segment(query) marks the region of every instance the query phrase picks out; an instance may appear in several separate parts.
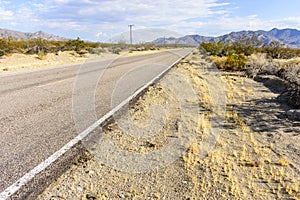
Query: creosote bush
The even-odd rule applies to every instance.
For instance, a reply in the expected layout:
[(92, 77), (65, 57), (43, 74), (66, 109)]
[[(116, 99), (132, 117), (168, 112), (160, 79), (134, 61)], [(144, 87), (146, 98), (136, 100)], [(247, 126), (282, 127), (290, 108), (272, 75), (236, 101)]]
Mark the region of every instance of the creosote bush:
[(211, 57), (213, 61), (219, 69), (222, 69), (228, 71), (241, 71), (245, 70), (246, 64), (246, 56), (245, 56), (241, 54), (232, 54), (234, 55), (224, 56), (223, 57), (213, 56)]
[(263, 46), (255, 35), (250, 37), (243, 36), (236, 42), (227, 43), (219, 42), (205, 42), (200, 45), (199, 50), (207, 55), (209, 55), (212, 60), (219, 69), (227, 71), (245, 71), (245, 74), (249, 77), (254, 78), (258, 76), (276, 76), (288, 83), (287, 88), (282, 93), (280, 99), (285, 99), (284, 102), (286, 102), (292, 107), (298, 109), (300, 108), (300, 61), (298, 57), (300, 56), (300, 49), (296, 49), (288, 48), (278, 42), (272, 42)]
[[(245, 70), (246, 65), (248, 58), (254, 54), (264, 54), (269, 59), (289, 59), (294, 58), (300, 55), (300, 49), (294, 49), (285, 47), (280, 43), (276, 41), (268, 44), (262, 44), (257, 35), (253, 34), (248, 36), (242, 36), (235, 42), (226, 43), (221, 41), (217, 42), (204, 42), (201, 44), (199, 49), (204, 49), (208, 55), (212, 56), (213, 59), (218, 67), (221, 69), (232, 71), (236, 71)], [(222, 59), (215, 58), (216, 56), (222, 58)]]
[(109, 52), (119, 54), (123, 49), (128, 49), (132, 52), (135, 51), (139, 51), (158, 50), (162, 47), (167, 48), (174, 48), (174, 45), (166, 45), (160, 46), (162, 45), (146, 44), (133, 44), (131, 45), (121, 41), (115, 44), (108, 43), (90, 42), (84, 41), (78, 37), (77, 39), (73, 39), (64, 41), (50, 41), (39, 38), (34, 38), (27, 40), (21, 39), (17, 39), (9, 37), (10, 38), (0, 38), (0, 58), (5, 55), (9, 55), (13, 53), (32, 54), (36, 54), (40, 58), (38, 54), (45, 53), (43, 54), (51, 53), (55, 53), (65, 51), (74, 51), (81, 56), (87, 53), (98, 54), (105, 52)]
[(241, 54), (235, 54), (227, 56), (225, 61), (224, 68), (225, 70), (230, 71), (240, 71), (245, 70), (246, 62), (246, 56), (245, 56)]
[(5, 51), (1, 50), (0, 51), (0, 58), (5, 55)]

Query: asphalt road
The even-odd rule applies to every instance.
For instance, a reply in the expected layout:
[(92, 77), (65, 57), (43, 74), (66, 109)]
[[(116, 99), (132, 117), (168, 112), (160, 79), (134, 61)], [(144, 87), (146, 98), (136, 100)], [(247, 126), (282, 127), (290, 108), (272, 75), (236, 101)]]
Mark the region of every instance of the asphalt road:
[(0, 192), (5, 189), (37, 165), (59, 149), (99, 118), (108, 112), (116, 105), (133, 93), (144, 84), (151, 80), (179, 58), (192, 49), (178, 49), (157, 53), (126, 57), (122, 57), (115, 59), (86, 62), (80, 65), (64, 66), (32, 71), (18, 73), (7, 75), (0, 75), (0, 142), (1, 146), (0, 151)]

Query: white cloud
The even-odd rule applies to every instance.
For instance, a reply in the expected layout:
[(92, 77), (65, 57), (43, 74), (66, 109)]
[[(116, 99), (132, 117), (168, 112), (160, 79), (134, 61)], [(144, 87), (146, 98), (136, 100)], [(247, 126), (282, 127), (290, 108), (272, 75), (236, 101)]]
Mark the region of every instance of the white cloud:
[(1, 20), (9, 20), (13, 18), (14, 12), (7, 10), (3, 9), (5, 8), (0, 7), (0, 16)]
[(182, 29), (185, 30), (185, 34), (198, 34), (208, 36), (217, 36), (228, 33), (233, 31), (250, 30), (269, 30), (273, 28), (281, 28), (279, 29), (288, 28), (300, 28), (300, 17), (291, 17), (278, 20), (264, 20), (260, 19), (258, 15), (250, 15), (245, 17), (221, 17), (216, 20), (203, 21), (189, 22), (182, 22), (178, 24), (170, 26), (171, 29), (176, 30)]
[(64, 21), (66, 22), (62, 21), (49, 21), (44, 24), (44, 25), (49, 27), (53, 29), (60, 29), (66, 31), (79, 31), (79, 32), (81, 31), (88, 30), (87, 26), (85, 25), (81, 25), (80, 23), (74, 22)]
[(10, 11), (4, 4), (0, 8), (0, 18), (3, 20), (8, 20), (9, 24), (14, 24), (20, 31), (29, 31), (42, 30), (49, 31), (55, 34), (70, 37), (79, 36), (91, 40), (105, 40), (121, 32), (128, 31), (128, 24), (135, 24), (134, 29), (151, 27), (158, 28), (164, 28), (180, 32), (182, 34), (220, 35), (232, 31), (244, 30), (269, 29), (275, 27), (282, 28), (291, 27), (300, 28), (300, 16), (287, 16), (286, 18), (278, 20), (264, 20), (254, 13), (245, 17), (235, 16), (236, 4), (228, 3), (232, 0), (172, 0), (125, 0), (83, 0), (79, 1), (75, 0), (55, 0), (51, 1), (41, 0), (30, 0), (18, 5), (14, 5), (14, 12)]
[(28, 27), (32, 27), (36, 26), (38, 31), (44, 27), (55, 30), (55, 34), (71, 32), (76, 32), (80, 35), (85, 35), (85, 37), (94, 37), (92, 39), (99, 39), (97, 33), (102, 32), (101, 39), (107, 39), (115, 34), (128, 30), (127, 24), (135, 23), (135, 28), (150, 27), (156, 27), (167, 28), (193, 18), (206, 18), (215, 15), (223, 15), (229, 12), (223, 7), (230, 5), (227, 3), (220, 3), (216, 0), (188, 0), (184, 1), (180, 0), (168, 0), (164, 1), (152, 0), (114, 0), (110, 1), (106, 0), (83, 0), (79, 1), (71, 0), (55, 0), (53, 1), (34, 1), (34, 3), (21, 5), (17, 10), (18, 16), (14, 23)]
[(0, 4), (3, 5), (8, 5), (12, 3), (10, 1), (0, 0)]
[(53, 3), (57, 3), (64, 4), (71, 2), (71, 0), (52, 0)]
[(94, 35), (98, 38), (107, 37), (107, 34), (106, 34), (102, 32), (99, 32)]

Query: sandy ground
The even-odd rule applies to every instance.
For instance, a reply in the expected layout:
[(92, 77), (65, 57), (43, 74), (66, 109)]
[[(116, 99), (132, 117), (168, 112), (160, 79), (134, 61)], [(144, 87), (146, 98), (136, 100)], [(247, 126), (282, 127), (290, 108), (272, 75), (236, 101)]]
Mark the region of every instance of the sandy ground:
[(275, 94), (261, 84), (237, 74), (219, 73), (207, 59), (196, 52), (174, 68), (156, 85), (152, 87), (131, 106), (126, 114), (115, 118), (115, 122), (109, 125), (104, 131), (102, 136), (94, 139), (95, 145), (85, 144), (89, 152), (87, 161), (79, 161), (53, 183), (37, 199), (300, 199), (299, 187), (300, 181), (300, 124), (286, 120), (283, 106), (277, 103)]
[(130, 56), (158, 52), (163, 50), (154, 50), (150, 51), (141, 51), (139, 52), (135, 51), (129, 54), (127, 50), (120, 53), (120, 55), (110, 53), (92, 54), (87, 53), (83, 56), (80, 56), (74, 52), (68, 51), (63, 52), (58, 55), (54, 53), (48, 53), (45, 57), (39, 58), (38, 55), (28, 55), (17, 53), (7, 56), (0, 58), (0, 73), (4, 73), (14, 71), (33, 69), (55, 66), (71, 64), (80, 63), (87, 61), (85, 60), (105, 59), (114, 58), (120, 56)]

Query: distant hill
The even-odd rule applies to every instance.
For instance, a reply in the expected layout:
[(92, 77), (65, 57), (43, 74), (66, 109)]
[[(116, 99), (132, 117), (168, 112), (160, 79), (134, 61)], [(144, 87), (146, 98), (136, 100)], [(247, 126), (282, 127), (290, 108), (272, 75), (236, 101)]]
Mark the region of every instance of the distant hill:
[(5, 29), (0, 29), (0, 38), (6, 38), (11, 37), (17, 39), (27, 39), (40, 38), (51, 41), (60, 41), (67, 40), (67, 38), (62, 37), (51, 34), (41, 31), (40, 31), (33, 33), (28, 33), (17, 31)]
[[(162, 38), (167, 37), (165, 38), (176, 37), (181, 37), (182, 35), (176, 32), (167, 30), (168, 29), (154, 28), (137, 29), (135, 30), (133, 26), (133, 32), (132, 30), (133, 36), (133, 43), (137, 44), (140, 43), (144, 43), (151, 42), (157, 38)], [(129, 31), (128, 31), (115, 36), (108, 40), (108, 42), (116, 43), (121, 42), (130, 43), (130, 35)]]
[(279, 42), (288, 46), (292, 48), (300, 48), (300, 31), (296, 29), (278, 29), (274, 28), (273, 30), (267, 31), (260, 30), (256, 31), (246, 31), (232, 32), (228, 34), (216, 37), (208, 37), (197, 35), (187, 35), (182, 37), (176, 38), (172, 37), (168, 38), (159, 38), (153, 41), (152, 43), (157, 44), (173, 44), (180, 45), (197, 46), (203, 42), (211, 42), (218, 41), (229, 42), (233, 42), (238, 41), (238, 40), (241, 36), (257, 34), (258, 38), (264, 43), (267, 44), (273, 41), (279, 41)]

